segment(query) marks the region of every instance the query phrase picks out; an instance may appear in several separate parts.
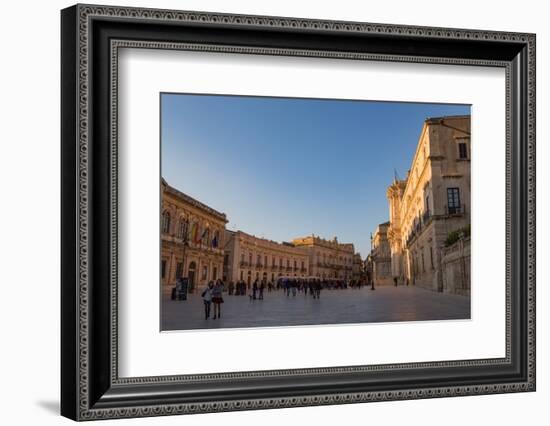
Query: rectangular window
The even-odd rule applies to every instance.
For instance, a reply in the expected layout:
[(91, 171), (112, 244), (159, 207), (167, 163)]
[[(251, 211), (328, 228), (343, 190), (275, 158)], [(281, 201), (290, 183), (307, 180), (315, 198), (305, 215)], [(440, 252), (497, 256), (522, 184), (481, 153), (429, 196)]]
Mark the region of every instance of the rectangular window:
[(217, 278), (217, 267), (214, 267), (213, 270), (213, 278), (211, 279), (216, 280)]
[(433, 249), (434, 248), (430, 247), (430, 256), (431, 266), (432, 270), (436, 268), (434, 268), (433, 253)]
[(459, 158), (462, 159), (467, 159), (468, 157), (467, 148), (467, 144), (463, 142), (459, 142), (461, 143), (458, 143), (459, 154)]
[(170, 227), (170, 214), (167, 212), (166, 211), (163, 215), (163, 219), (162, 226), (163, 233), (169, 233)]
[(455, 188), (447, 188), (448, 208), (448, 213), (451, 214), (461, 213), (460, 206), (460, 195), (459, 188), (453, 187)]
[(203, 266), (203, 275), (202, 279), (205, 280), (207, 280), (208, 276), (208, 268), (205, 264), (205, 266)]
[(161, 265), (161, 277), (164, 279), (166, 275), (166, 260), (162, 260)]

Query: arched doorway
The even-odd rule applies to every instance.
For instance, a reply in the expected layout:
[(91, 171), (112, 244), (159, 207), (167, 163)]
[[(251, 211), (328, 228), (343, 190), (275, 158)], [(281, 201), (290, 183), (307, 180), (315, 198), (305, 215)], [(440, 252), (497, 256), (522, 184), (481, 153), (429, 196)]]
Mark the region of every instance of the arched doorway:
[(189, 286), (192, 292), (195, 288), (196, 272), (196, 264), (193, 260), (189, 265), (188, 274), (189, 282)]

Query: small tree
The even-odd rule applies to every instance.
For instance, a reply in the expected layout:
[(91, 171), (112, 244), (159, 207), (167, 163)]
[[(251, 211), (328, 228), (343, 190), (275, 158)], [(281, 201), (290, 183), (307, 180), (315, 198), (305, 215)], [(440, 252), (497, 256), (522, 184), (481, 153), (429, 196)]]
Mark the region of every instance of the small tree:
[(445, 242), (445, 246), (448, 247), (452, 245), (458, 241), (459, 239), (469, 237), (471, 233), (471, 226), (469, 223), (468, 225), (457, 230), (453, 231), (449, 233)]

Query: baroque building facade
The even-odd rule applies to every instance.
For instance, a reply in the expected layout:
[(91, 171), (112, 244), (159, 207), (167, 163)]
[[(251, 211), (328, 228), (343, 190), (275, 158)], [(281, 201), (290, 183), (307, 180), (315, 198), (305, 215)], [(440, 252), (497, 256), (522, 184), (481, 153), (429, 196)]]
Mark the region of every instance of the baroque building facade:
[(364, 263), (359, 253), (355, 253), (353, 257), (352, 272), (352, 279), (356, 281), (359, 281), (364, 279)]
[(297, 247), (303, 248), (306, 252), (309, 258), (309, 268), (310, 276), (325, 279), (351, 280), (353, 275), (354, 245), (351, 243), (339, 243), (336, 236), (331, 240), (327, 240), (314, 235), (310, 236), (302, 237), (293, 239), (292, 243)]
[(163, 178), (161, 186), (161, 281), (164, 288), (170, 288), (174, 286), (177, 278), (184, 277), (188, 278), (191, 290), (204, 286), (209, 282), (222, 277), (223, 269), (225, 228), (227, 221), (226, 215), (208, 206), (172, 187)]
[(392, 283), (391, 258), (391, 254), (390, 245), (387, 236), (387, 234), (390, 222), (386, 222), (378, 225), (372, 238), (372, 247), (370, 260), (372, 264), (372, 277), (376, 285), (387, 285)]
[(256, 280), (260, 281), (264, 280), (273, 283), (280, 277), (309, 277), (309, 257), (306, 251), (289, 243), (280, 243), (248, 234), (242, 231), (235, 231), (225, 230), (225, 242), (224, 280), (236, 282), (242, 280), (250, 286)]
[(391, 256), (391, 277), (402, 283), (406, 282), (437, 291), (445, 291), (442, 263), (443, 251), (449, 233), (470, 226), (470, 191), (471, 185), (470, 162), (470, 116), (446, 116), (425, 120), (410, 169), (405, 180), (395, 179), (388, 189), (386, 194), (389, 202), (390, 222), (387, 233)]

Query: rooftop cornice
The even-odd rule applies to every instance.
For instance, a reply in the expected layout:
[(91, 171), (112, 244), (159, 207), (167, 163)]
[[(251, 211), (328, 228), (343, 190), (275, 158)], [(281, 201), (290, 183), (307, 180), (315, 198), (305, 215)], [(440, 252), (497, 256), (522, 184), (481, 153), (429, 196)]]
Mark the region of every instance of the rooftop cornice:
[(197, 208), (206, 212), (210, 214), (227, 223), (228, 221), (225, 213), (220, 212), (205, 204), (197, 200), (175, 188), (169, 185), (163, 177), (162, 179), (162, 183), (165, 187), (165, 191), (175, 196)]

